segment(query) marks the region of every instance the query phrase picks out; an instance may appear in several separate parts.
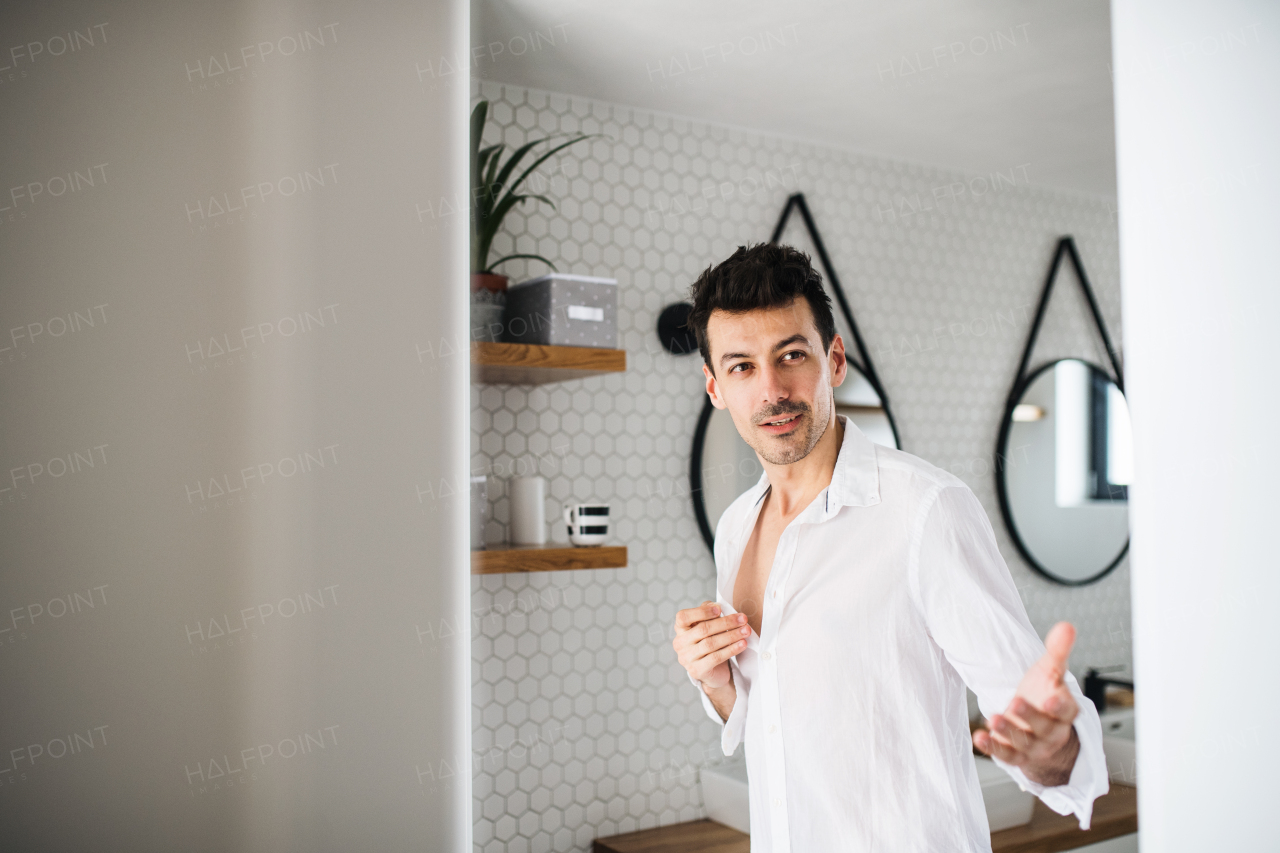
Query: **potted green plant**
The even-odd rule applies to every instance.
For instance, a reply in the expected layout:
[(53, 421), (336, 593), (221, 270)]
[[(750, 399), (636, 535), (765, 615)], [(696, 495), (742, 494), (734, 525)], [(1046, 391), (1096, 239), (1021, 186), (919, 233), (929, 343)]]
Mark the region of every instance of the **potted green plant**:
[(523, 258), (539, 260), (555, 270), (555, 264), (539, 254), (515, 253), (490, 260), (493, 241), (505, 217), (517, 204), (522, 205), (530, 199), (546, 203), (555, 209), (555, 203), (543, 194), (521, 192), (522, 184), (541, 164), (561, 150), (598, 134), (574, 134), (567, 140), (551, 147), (516, 175), (521, 163), (539, 145), (552, 143), (556, 136), (531, 141), (514, 150), (504, 163), (500, 159), (507, 145), (502, 143), (480, 148), (489, 105), (488, 100), (480, 100), (471, 113), (470, 140), (471, 222), (471, 277), (473, 338), (492, 341), (501, 326), (501, 314), (509, 278), (494, 271), (497, 266), (509, 260)]

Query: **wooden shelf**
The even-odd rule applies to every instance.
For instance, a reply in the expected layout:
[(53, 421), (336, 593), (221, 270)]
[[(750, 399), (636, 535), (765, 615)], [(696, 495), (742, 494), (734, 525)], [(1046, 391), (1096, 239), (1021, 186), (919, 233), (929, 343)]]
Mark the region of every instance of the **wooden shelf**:
[(540, 546), (490, 546), (485, 550), (472, 552), (472, 574), (488, 574), (589, 569), (618, 568), (627, 566), (628, 555), (626, 546), (603, 546), (581, 547), (554, 543)]
[(702, 820), (669, 825), (665, 827), (594, 839), (592, 853), (695, 853), (750, 853), (750, 836), (709, 819)]
[(626, 350), (489, 342), (473, 342), (471, 346), (472, 380), (476, 382), (500, 384), (542, 384), (626, 371)]

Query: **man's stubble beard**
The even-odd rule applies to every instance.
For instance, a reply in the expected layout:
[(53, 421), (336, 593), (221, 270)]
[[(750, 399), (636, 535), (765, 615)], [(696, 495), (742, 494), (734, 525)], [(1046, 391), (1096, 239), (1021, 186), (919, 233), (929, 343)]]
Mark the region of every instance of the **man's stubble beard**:
[[(766, 434), (759, 445), (751, 441), (746, 442), (767, 462), (774, 465), (786, 465), (798, 462), (810, 454), (819, 442), (830, 422), (832, 402), (815, 410), (805, 403), (789, 403), (772, 406), (752, 417), (752, 426), (790, 414), (805, 416), (806, 433), (798, 443), (794, 437), (788, 436), (788, 445), (780, 447), (770, 441)], [(753, 437), (759, 434), (752, 432)]]

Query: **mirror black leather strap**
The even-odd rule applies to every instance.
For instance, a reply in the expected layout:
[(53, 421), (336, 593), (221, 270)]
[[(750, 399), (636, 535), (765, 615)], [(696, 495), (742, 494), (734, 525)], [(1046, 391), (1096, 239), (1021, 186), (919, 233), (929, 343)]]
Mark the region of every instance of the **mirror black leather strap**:
[(706, 433), (715, 407), (707, 395), (695, 430), (693, 446), (690, 457), (690, 471), (689, 476), (692, 502), (699, 530), (706, 545), (714, 553), (714, 531), (711, 526), (707, 515), (703, 490), (701, 463)]
[(814, 245), (824, 272), (836, 296), (839, 307), (849, 328), (862, 361), (857, 365), (880, 398), (880, 403), (890, 424), (896, 447), (901, 448), (902, 444), (891, 409), (888, 396), (883, 387), (869, 355), (846, 297), (802, 193), (795, 193), (788, 198), (769, 242), (775, 244), (779, 241), (793, 209), (798, 209), (807, 231)]
[(1014, 521), (1005, 482), (1004, 456), (1012, 423), (1012, 414), (1030, 382), (1040, 371), (1028, 376), (1028, 368), (1033, 350), (1064, 255), (1070, 259), (1112, 367), (1116, 386), (1123, 394), (1124, 386), (1122, 367), (1117, 353), (1113, 345), (1073, 239), (1069, 234), (1059, 239), (1047, 273), (1035, 315), (1002, 416), (996, 442), (994, 472), (998, 500), (1002, 516), (1016, 548), (1027, 563), (1042, 576), (1061, 584), (1075, 586), (1095, 582), (1115, 568), (1126, 554), (1129, 546), (1128, 540), (1113, 561), (1097, 574), (1079, 581), (1067, 580), (1052, 573), (1037, 560), (1023, 540)]
[(1118, 356), (1113, 346), (1092, 289), (1072, 237), (1067, 235), (1060, 238), (1047, 274), (1035, 315), (1006, 406), (1007, 412), (1011, 412), (1017, 401), (1021, 396), (1029, 362), (1064, 254), (1068, 256), (1075, 271), (1097, 329), (1100, 334), (1113, 370), (1115, 382), (1120, 391), (1124, 391), (1123, 373)]

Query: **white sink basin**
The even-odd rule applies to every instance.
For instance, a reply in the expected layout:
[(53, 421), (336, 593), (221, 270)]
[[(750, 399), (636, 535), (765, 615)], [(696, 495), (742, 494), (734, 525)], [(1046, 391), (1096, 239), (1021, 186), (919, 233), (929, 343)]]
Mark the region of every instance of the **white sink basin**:
[(1137, 787), (1137, 769), (1135, 747), (1135, 741), (1130, 739), (1103, 735), (1103, 748), (1109, 777), (1112, 784), (1118, 784)]
[(1133, 786), (1137, 786), (1137, 772), (1135, 742), (1134, 709), (1130, 708), (1109, 709), (1100, 715), (1103, 734), (1103, 747), (1109, 777), (1112, 783)]
[[(745, 762), (740, 755), (736, 759), (700, 768), (700, 781), (704, 805), (709, 818), (744, 833), (750, 832), (748, 786)], [(991, 832), (1024, 824), (1031, 820), (1035, 797), (1028, 792), (1022, 791), (1014, 780), (987, 758), (976, 757), (975, 761)]]
[(1135, 713), (1133, 708), (1118, 708), (1107, 710), (1099, 715), (1101, 723), (1103, 735), (1134, 740), (1135, 736)]
[(747, 773), (742, 749), (735, 758), (715, 765), (700, 768), (700, 780), (704, 804), (709, 818), (744, 833), (749, 833), (749, 807)]
[(989, 825), (992, 832), (1028, 823), (1032, 817), (1035, 799), (1034, 795), (1021, 789), (1016, 781), (989, 758), (974, 756)]

